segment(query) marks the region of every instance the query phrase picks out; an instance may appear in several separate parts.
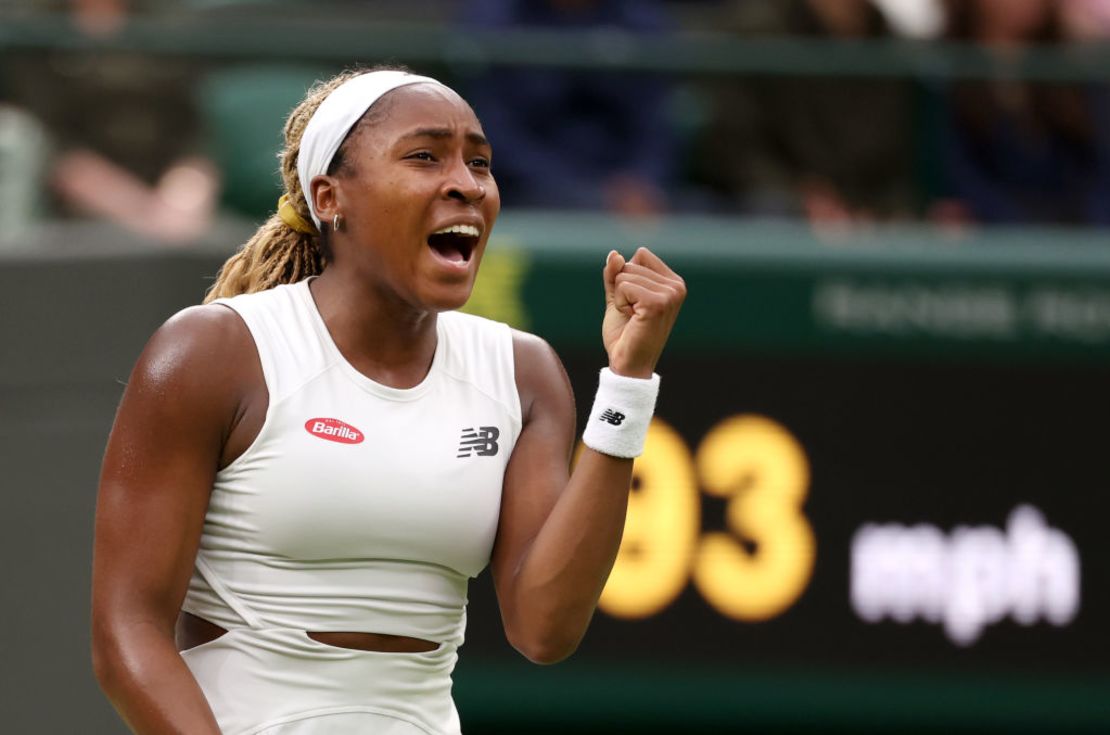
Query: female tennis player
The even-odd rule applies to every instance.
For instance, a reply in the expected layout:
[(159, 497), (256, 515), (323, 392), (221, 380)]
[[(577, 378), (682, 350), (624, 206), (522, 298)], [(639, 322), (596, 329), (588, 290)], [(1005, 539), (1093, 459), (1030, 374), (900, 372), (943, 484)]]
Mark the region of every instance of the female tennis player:
[(473, 111), (454, 91), (432, 79), (394, 69), (345, 74), (314, 88), (287, 120), (282, 167), (285, 190), (278, 211), (222, 269), (205, 305), (185, 309), (160, 328), (145, 347), (126, 389), (105, 455), (97, 511), (93, 591), (93, 658), (100, 685), (135, 733), (311, 735), (359, 733), (406, 735), (459, 733), (459, 720), (451, 695), (451, 674), (464, 633), (467, 580), (490, 564), (507, 638), (529, 660), (548, 664), (569, 656), (583, 636), (615, 557), (624, 521), (633, 457), (640, 454), (659, 385), (654, 369), (686, 292), (682, 279), (645, 248), (627, 260), (611, 251), (602, 269), (605, 298), (602, 337), (608, 356), (573, 475), (567, 471), (576, 428), (573, 397), (559, 359), (541, 339), (455, 310), (467, 300), (500, 205), (488, 142)]

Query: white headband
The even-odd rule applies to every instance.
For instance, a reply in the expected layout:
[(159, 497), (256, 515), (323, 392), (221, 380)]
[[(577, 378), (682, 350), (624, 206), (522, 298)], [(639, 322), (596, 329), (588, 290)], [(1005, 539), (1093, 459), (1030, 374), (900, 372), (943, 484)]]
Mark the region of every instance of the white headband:
[(375, 102), (387, 93), (399, 87), (419, 83), (430, 83), (446, 86), (432, 78), (399, 71), (377, 71), (360, 75), (343, 83), (328, 95), (310, 119), (302, 135), (298, 160), (298, 173), (300, 182), (311, 216), (318, 229), (321, 223), (316, 213), (310, 185), (314, 176), (326, 174), (332, 160), (350, 129)]

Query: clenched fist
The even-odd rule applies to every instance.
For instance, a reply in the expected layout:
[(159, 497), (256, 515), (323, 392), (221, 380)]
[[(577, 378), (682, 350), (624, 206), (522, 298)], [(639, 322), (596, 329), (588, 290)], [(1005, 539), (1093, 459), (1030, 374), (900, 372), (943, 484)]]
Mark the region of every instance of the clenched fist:
[(654, 370), (686, 294), (685, 282), (658, 257), (641, 246), (629, 261), (615, 251), (609, 253), (603, 272), (606, 300), (606, 309), (602, 327), (603, 343), (609, 357), (609, 367), (616, 374), (638, 378), (650, 378)]

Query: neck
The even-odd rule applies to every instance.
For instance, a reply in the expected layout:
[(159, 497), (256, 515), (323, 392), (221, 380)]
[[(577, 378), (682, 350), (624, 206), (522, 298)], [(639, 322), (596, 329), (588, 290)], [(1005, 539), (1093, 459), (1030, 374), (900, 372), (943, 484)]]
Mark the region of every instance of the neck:
[(394, 388), (410, 388), (420, 383), (427, 374), (436, 350), (436, 313), (415, 308), (393, 293), (384, 293), (377, 284), (353, 277), (340, 268), (329, 267), (310, 284), (310, 291), (326, 326), (341, 354), (357, 370), (375, 381)]

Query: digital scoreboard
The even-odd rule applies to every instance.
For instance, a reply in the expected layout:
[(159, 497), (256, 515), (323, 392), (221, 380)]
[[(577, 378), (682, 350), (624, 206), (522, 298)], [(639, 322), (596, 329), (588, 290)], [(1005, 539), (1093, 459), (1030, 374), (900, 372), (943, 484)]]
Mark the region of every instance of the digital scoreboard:
[[(808, 359), (797, 363), (720, 355), (701, 360), (686, 356), (668, 360), (667, 384), (644, 456), (637, 461), (624, 542), (600, 607), (612, 621), (653, 621), (672, 613), (690, 615), (688, 651), (710, 648), (702, 639), (743, 640), (747, 657), (758, 651), (870, 663), (876, 662), (1023, 662), (1044, 670), (1104, 669), (1110, 661), (1110, 639), (1097, 620), (1110, 613), (1110, 597), (1097, 580), (1110, 578), (1106, 522), (1110, 468), (1103, 430), (1110, 407), (1104, 372), (1096, 369), (1023, 369), (1011, 366), (915, 365)], [(778, 638), (774, 646), (754, 639)]]

